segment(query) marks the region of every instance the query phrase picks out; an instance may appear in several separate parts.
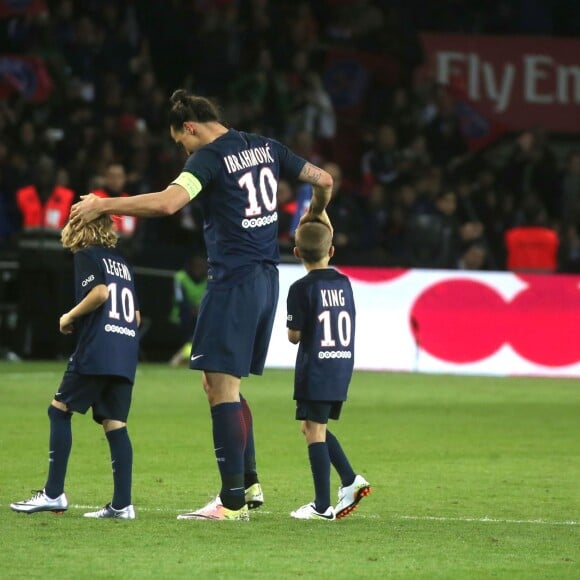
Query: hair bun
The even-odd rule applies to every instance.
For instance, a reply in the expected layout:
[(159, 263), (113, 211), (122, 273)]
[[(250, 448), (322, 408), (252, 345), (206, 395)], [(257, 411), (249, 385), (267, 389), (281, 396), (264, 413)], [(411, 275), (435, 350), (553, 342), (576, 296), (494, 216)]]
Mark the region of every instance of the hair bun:
[(187, 105), (188, 103), (188, 92), (184, 89), (177, 89), (172, 95), (169, 102), (173, 105), (180, 103), (180, 104)]

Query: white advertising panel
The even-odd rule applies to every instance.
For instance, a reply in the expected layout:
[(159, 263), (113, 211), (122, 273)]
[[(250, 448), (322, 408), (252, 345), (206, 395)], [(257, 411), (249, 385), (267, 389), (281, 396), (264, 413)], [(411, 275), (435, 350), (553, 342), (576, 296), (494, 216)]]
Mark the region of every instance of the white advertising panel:
[[(514, 375), (580, 377), (580, 276), (525, 274), (506, 272), (481, 272), (363, 268), (338, 268), (350, 277), (356, 301), (357, 315), (355, 350), (355, 369), (491, 375)], [(289, 285), (306, 273), (301, 266), (282, 265), (280, 269), (280, 299), (267, 361), (268, 367), (293, 368), (297, 347), (288, 342), (286, 330), (286, 298)]]

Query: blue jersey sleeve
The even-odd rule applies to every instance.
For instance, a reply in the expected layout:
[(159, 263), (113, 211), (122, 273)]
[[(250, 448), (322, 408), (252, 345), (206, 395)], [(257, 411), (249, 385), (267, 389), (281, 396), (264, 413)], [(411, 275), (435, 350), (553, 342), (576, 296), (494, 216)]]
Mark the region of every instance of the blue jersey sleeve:
[(106, 280), (102, 269), (96, 259), (84, 251), (81, 251), (74, 254), (75, 283), (77, 294), (83, 297), (93, 288), (101, 284), (106, 284)]
[(182, 171), (192, 173), (199, 181), (204, 189), (223, 169), (223, 162), (215, 152), (207, 148), (202, 148), (188, 158)]
[(304, 329), (305, 313), (304, 303), (301, 286), (297, 284), (294, 284), (290, 287), (287, 299), (287, 327), (293, 330), (300, 330)]
[(289, 148), (277, 141), (270, 139), (270, 141), (277, 154), (280, 164), (280, 168), (282, 176), (292, 180), (297, 179), (302, 170), (307, 162), (305, 159), (292, 152)]

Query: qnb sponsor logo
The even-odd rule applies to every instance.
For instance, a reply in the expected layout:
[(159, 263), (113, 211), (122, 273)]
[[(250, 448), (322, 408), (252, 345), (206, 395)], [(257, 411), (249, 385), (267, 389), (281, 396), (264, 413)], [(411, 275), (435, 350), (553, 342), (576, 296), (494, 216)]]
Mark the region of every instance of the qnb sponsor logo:
[(278, 221), (278, 216), (277, 212), (274, 212), (268, 216), (248, 219), (244, 219), (242, 222), (242, 226), (244, 229), (248, 229), (267, 226)]
[(86, 278), (86, 279), (82, 281), (81, 285), (82, 287), (86, 287), (90, 282), (94, 281), (95, 277), (95, 276), (91, 274), (91, 275)]
[(136, 336), (136, 332), (132, 329), (122, 326), (115, 325), (111, 324), (106, 324), (104, 328), (105, 332), (119, 334), (128, 336), (132, 338)]
[(352, 359), (352, 352), (346, 351), (334, 350), (336, 351), (319, 351), (318, 356), (319, 359)]

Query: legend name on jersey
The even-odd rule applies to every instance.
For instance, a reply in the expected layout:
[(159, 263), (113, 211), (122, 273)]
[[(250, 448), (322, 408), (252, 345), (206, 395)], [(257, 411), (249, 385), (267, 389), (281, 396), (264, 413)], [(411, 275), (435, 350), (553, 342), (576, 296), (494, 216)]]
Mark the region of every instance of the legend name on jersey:
[(102, 258), (103, 263), (108, 274), (121, 278), (121, 279), (130, 281), (132, 280), (130, 272), (128, 267), (124, 264), (109, 258)]

